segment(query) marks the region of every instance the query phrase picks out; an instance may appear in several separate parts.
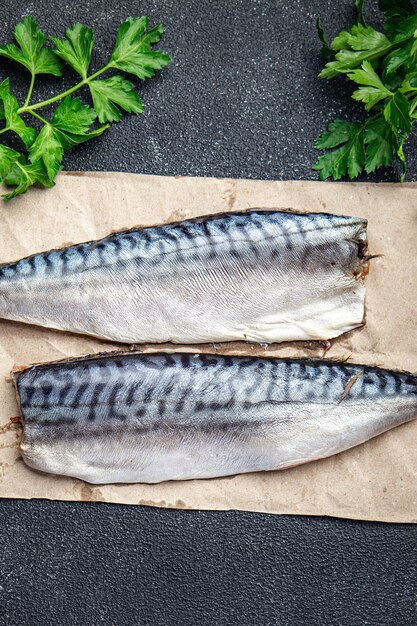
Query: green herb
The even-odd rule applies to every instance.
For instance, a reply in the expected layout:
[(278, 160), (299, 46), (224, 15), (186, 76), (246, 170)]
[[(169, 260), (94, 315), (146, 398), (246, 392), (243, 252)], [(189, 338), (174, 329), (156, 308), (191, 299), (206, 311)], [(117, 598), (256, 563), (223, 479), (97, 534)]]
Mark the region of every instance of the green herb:
[[(22, 142), (21, 152), (0, 143), (0, 181), (13, 189), (2, 197), (8, 200), (27, 191), (29, 187), (36, 184), (46, 187), (53, 187), (55, 178), (61, 167), (65, 150), (102, 134), (112, 122), (119, 122), (124, 112), (137, 114), (143, 112), (144, 106), (136, 92), (134, 84), (119, 74), (114, 74), (107, 78), (100, 78), (106, 71), (117, 70), (130, 74), (143, 81), (151, 77), (170, 62), (170, 57), (161, 51), (153, 49), (153, 45), (159, 42), (164, 31), (160, 24), (148, 30), (149, 21), (147, 17), (135, 18), (130, 17), (118, 27), (115, 45), (107, 64), (89, 75), (89, 69), (94, 40), (93, 31), (87, 26), (77, 23), (67, 30), (65, 39), (50, 37), (55, 47), (45, 47), (45, 36), (38, 27), (33, 17), (27, 16), (14, 29), (15, 44), (0, 45), (0, 55), (22, 65), (30, 74), (30, 82), (24, 103), (20, 105), (11, 91), (8, 77), (0, 85), (0, 134), (11, 132), (17, 134)], [(61, 75), (66, 63), (82, 78), (74, 86), (44, 101), (30, 104), (37, 74)], [(71, 95), (87, 86), (90, 91), (93, 107)], [(48, 119), (39, 114), (38, 109), (59, 103)], [(28, 124), (31, 119), (37, 119), (41, 126), (39, 131)], [(101, 125), (93, 127), (98, 120)]]
[(409, 0), (379, 0), (379, 7), (384, 13), (385, 21), (382, 33), (365, 24), (363, 13), (363, 0), (355, 0), (358, 21), (348, 30), (341, 31), (329, 45), (319, 18), (317, 24), (318, 35), (322, 43), (321, 56), (329, 59), (320, 74), (321, 78), (332, 79), (341, 75), (353, 82), (357, 87), (352, 94), (352, 98), (363, 105), (366, 112), (370, 112), (361, 124), (337, 119), (329, 124), (326, 131), (321, 134), (314, 146), (320, 150), (332, 150), (319, 157), (312, 169), (319, 170), (321, 179), (331, 178), (337, 180), (345, 176), (353, 179), (363, 172), (370, 173), (382, 166), (391, 165), (397, 158), (402, 168), (401, 182), (405, 177), (407, 167), (403, 147), (417, 117), (417, 14)]

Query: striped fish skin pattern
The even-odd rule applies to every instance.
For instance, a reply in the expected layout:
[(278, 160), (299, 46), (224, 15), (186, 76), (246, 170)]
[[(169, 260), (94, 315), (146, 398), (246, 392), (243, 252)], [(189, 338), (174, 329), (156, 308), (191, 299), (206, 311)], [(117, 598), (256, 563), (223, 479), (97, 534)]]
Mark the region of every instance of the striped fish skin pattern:
[(280, 469), (332, 455), (361, 443), (391, 428), (417, 417), (417, 376), (358, 365), (331, 362), (184, 354), (118, 354), (30, 367), (17, 375), (15, 380), (21, 407), (24, 432), (20, 450), (27, 465), (42, 471), (71, 476), (93, 483), (156, 483), (161, 481), (217, 477), (257, 471)]
[(365, 290), (362, 278), (367, 269), (366, 249), (367, 245), (366, 220), (360, 218), (321, 214), (296, 214), (258, 209), (245, 213), (206, 217), (163, 226), (142, 228), (112, 235), (98, 242), (90, 242), (32, 256), (14, 263), (0, 266), (0, 316), (7, 319), (129, 343), (152, 342), (198, 343), (243, 340), (265, 343), (296, 340), (327, 340), (363, 324)]

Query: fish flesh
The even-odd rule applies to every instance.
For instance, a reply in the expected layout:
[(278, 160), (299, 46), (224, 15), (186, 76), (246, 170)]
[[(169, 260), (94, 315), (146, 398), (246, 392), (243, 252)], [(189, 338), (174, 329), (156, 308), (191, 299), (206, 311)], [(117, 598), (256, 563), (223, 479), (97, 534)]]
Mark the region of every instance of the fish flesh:
[(113, 234), (99, 241), (85, 243), (34, 255), (17, 262), (0, 266), (0, 317), (12, 320), (129, 343), (154, 342), (196, 343), (242, 340), (264, 343), (298, 340), (328, 340), (363, 324), (365, 288), (363, 279), (368, 267), (366, 220), (361, 218), (322, 214), (299, 214), (275, 211), (253, 210), (247, 213), (208, 216), (167, 225), (140, 228)]
[(40, 471), (75, 477), (91, 483), (157, 483), (162, 481), (207, 478), (259, 471), (280, 469), (326, 457), (347, 449), (417, 417), (417, 376), (365, 366), (326, 361), (311, 361), (179, 353), (173, 354), (117, 353), (29, 367), (14, 374), (23, 422), (22, 456), (26, 464)]
[(254, 210), (248, 213), (206, 217), (163, 226), (143, 228), (114, 234), (98, 242), (90, 242), (31, 256), (16, 263), (0, 266), (0, 317), (127, 343), (156, 342), (194, 343), (245, 340), (264, 343), (297, 340), (327, 340), (363, 324), (365, 291), (363, 280), (367, 267), (366, 219), (324, 214), (299, 214)]

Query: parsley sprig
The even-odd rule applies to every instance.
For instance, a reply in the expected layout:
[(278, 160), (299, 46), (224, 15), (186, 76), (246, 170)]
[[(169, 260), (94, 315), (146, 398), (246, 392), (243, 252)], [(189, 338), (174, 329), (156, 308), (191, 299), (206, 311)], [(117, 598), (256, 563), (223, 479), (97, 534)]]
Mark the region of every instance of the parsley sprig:
[(321, 180), (329, 178), (337, 180), (345, 176), (353, 179), (363, 172), (370, 173), (382, 166), (390, 165), (397, 159), (402, 166), (401, 182), (406, 177), (407, 165), (403, 147), (417, 117), (417, 13), (409, 0), (379, 0), (378, 4), (385, 17), (383, 33), (365, 23), (363, 12), (364, 0), (355, 0), (358, 21), (348, 30), (341, 31), (329, 45), (319, 18), (317, 22), (318, 33), (322, 43), (321, 56), (328, 60), (320, 74), (320, 78), (331, 79), (343, 75), (357, 86), (351, 97), (363, 105), (369, 116), (361, 123), (339, 120), (331, 122), (315, 143), (315, 148), (329, 151), (319, 157), (313, 168), (319, 171)]
[[(118, 27), (114, 49), (106, 65), (89, 75), (89, 69), (94, 41), (93, 30), (87, 26), (77, 23), (67, 30), (65, 39), (50, 37), (55, 47), (45, 47), (46, 38), (32, 16), (26, 16), (14, 29), (15, 43), (0, 45), (0, 55), (21, 65), (30, 73), (30, 82), (25, 100), (21, 106), (11, 91), (8, 77), (0, 83), (0, 134), (12, 132), (20, 137), (22, 148), (20, 152), (0, 142), (0, 179), (13, 190), (2, 196), (6, 201), (24, 193), (34, 184), (51, 187), (60, 168), (65, 150), (102, 134), (112, 122), (119, 122), (123, 113), (142, 113), (144, 108), (133, 83), (118, 73), (106, 78), (100, 76), (110, 70), (117, 70), (134, 76), (143, 81), (151, 77), (170, 62), (170, 56), (152, 47), (161, 39), (164, 30), (161, 24), (149, 29), (149, 21), (147, 17), (136, 18), (130, 17)], [(36, 79), (39, 74), (61, 75), (66, 63), (82, 78), (74, 86), (44, 101), (31, 104)], [(72, 95), (85, 87), (89, 88), (93, 106), (84, 103)], [(59, 103), (48, 120), (39, 114), (38, 110)], [(39, 132), (29, 124), (30, 118), (36, 118), (41, 125)]]

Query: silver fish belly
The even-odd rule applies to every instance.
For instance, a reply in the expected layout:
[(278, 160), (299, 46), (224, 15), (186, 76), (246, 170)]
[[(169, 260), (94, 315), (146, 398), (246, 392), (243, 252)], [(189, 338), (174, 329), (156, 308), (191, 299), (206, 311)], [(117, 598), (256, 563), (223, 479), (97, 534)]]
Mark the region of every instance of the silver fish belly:
[(112, 235), (100, 241), (86, 243), (35, 255), (14, 263), (0, 266), (0, 316), (7, 319), (129, 343), (154, 342), (198, 343), (243, 340), (265, 343), (298, 340), (327, 340), (363, 324), (365, 290), (363, 279), (367, 267), (366, 250), (366, 219), (323, 214), (298, 214), (254, 210), (248, 213), (206, 217), (169, 225), (136, 229)]
[(417, 416), (417, 376), (368, 367), (329, 362), (185, 354), (132, 354), (100, 356), (31, 367), (17, 374), (15, 380), (21, 408), (24, 433), (21, 448), (24, 462), (37, 470), (75, 477), (93, 483), (156, 483), (161, 481), (206, 478), (266, 470), (280, 469), (329, 456), (361, 443)]

